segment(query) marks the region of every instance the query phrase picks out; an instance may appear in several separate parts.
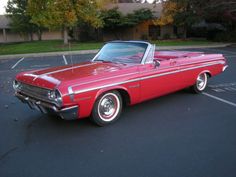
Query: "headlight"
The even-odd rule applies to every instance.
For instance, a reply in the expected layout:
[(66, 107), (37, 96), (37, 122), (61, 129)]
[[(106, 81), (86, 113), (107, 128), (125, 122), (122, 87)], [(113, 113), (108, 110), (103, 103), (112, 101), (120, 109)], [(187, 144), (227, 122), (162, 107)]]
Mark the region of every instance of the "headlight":
[(52, 90), (54, 91), (49, 91), (48, 96), (49, 99), (56, 102), (57, 104), (61, 105), (62, 103), (62, 98), (61, 93), (57, 90)]
[(62, 97), (61, 93), (57, 90), (55, 90), (55, 95), (56, 97), (55, 101), (59, 104), (61, 105), (62, 103)]
[(56, 99), (56, 95), (54, 89), (53, 91), (49, 91), (48, 94), (48, 98), (51, 100), (55, 100)]
[(19, 90), (21, 85), (21, 83), (15, 80), (13, 82), (13, 86), (14, 90)]

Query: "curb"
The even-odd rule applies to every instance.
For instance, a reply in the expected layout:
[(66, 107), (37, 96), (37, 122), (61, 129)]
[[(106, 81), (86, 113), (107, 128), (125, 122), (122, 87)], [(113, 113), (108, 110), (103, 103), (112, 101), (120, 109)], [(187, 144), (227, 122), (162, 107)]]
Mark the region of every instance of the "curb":
[(226, 47), (231, 45), (231, 43), (226, 43), (224, 44), (205, 45), (197, 45), (193, 46), (195, 45), (191, 46), (165, 46), (161, 47), (163, 46), (159, 47), (157, 46), (156, 48), (159, 50), (170, 50), (185, 49), (196, 49), (200, 48), (198, 49), (205, 48), (221, 48)]
[(69, 55), (86, 54), (91, 54), (96, 53), (100, 50), (83, 50), (79, 51), (71, 51), (55, 52), (40, 53), (36, 53), (22, 54), (6, 55), (0, 55), (0, 59), (11, 59), (31, 57), (33, 58), (34, 57), (45, 57), (56, 56)]
[[(11, 59), (31, 57), (46, 57), (55, 56), (70, 55), (87, 54), (94, 54), (98, 52), (99, 50), (97, 49), (95, 50), (89, 50), (71, 51), (53, 52), (41, 53), (37, 53), (23, 54), (5, 55), (0, 55), (0, 59)], [(186, 49), (190, 49), (207, 48), (211, 48), (226, 47), (232, 44), (228, 43), (224, 43), (226, 44), (220, 44), (208, 45), (184, 46), (165, 46), (155, 47), (159, 50), (171, 50)]]

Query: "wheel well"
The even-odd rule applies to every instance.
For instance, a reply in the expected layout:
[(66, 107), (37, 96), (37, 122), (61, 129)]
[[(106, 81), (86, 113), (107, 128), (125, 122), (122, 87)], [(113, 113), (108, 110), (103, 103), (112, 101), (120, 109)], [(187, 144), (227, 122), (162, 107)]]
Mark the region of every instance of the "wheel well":
[(206, 73), (209, 79), (211, 76), (212, 76), (210, 72), (206, 72)]
[(120, 96), (121, 94), (122, 101), (124, 105), (125, 106), (129, 105), (131, 102), (130, 96), (128, 92), (126, 90), (118, 88), (116, 90), (115, 88), (113, 89), (104, 91), (104, 92), (99, 93), (99, 94), (96, 99), (101, 95), (102, 95), (108, 92), (115, 91), (119, 92)]
[(122, 98), (123, 104), (126, 106), (130, 104), (130, 98), (129, 94), (126, 90), (120, 89), (116, 89), (116, 92), (117, 90), (120, 94)]

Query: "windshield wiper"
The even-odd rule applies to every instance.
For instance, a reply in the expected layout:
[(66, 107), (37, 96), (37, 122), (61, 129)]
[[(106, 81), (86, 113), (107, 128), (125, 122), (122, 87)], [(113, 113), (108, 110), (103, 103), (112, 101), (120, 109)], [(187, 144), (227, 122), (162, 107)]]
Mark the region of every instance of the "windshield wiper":
[(100, 59), (97, 59), (93, 61), (100, 61), (104, 63), (112, 63), (112, 61), (104, 60)]
[(93, 61), (100, 61), (104, 63), (109, 63), (122, 64), (124, 65), (124, 63), (116, 61), (105, 60), (101, 59), (98, 59)]

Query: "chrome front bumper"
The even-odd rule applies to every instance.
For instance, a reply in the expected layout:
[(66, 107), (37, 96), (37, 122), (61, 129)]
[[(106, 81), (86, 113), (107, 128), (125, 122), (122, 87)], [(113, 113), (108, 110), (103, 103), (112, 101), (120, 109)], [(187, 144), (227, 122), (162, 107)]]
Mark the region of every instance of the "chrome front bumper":
[(28, 105), (31, 109), (35, 109), (40, 111), (44, 114), (54, 114), (61, 117), (62, 119), (69, 120), (73, 120), (78, 119), (78, 106), (73, 106), (61, 109), (52, 104), (45, 102), (36, 100), (30, 97), (28, 97), (17, 92), (16, 91), (15, 95), (18, 99), (24, 103), (28, 104)]

